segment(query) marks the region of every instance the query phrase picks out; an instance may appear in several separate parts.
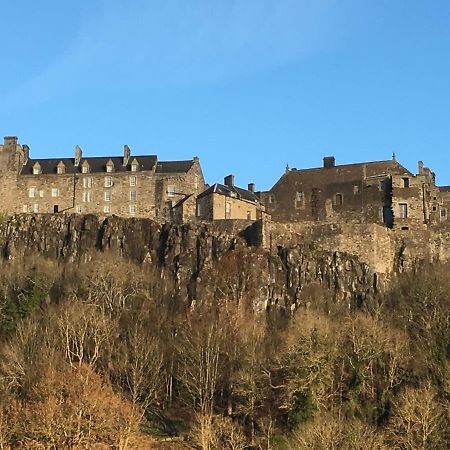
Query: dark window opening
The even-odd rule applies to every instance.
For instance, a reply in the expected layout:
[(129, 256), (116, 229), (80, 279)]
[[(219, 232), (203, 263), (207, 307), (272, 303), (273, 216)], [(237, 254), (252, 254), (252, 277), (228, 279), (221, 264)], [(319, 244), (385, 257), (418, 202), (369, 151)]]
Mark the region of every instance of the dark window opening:
[(400, 228), (402, 229), (400, 230), (409, 230), (409, 227), (405, 226)]
[(408, 178), (402, 178), (403, 183), (403, 187), (405, 188), (409, 188), (410, 186), (410, 179)]
[(343, 205), (343, 194), (338, 193), (338, 194), (335, 195), (335, 205), (339, 205), (337, 206)]
[(53, 210), (54, 213), (58, 213), (59, 211), (59, 207), (58, 205), (54, 205)]

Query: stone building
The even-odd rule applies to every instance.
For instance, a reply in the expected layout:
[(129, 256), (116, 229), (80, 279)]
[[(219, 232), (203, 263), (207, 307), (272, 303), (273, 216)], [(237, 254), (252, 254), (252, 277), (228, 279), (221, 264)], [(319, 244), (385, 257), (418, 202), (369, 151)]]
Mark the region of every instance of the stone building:
[(396, 161), (394, 156), (392, 160), (342, 165), (335, 165), (335, 157), (325, 157), (323, 167), (308, 169), (288, 169), (270, 191), (257, 194), (275, 222), (323, 221), (367, 223), (379, 223), (391, 228), (408, 229), (412, 226), (421, 226), (432, 223), (437, 224), (447, 219), (447, 209), (450, 205), (450, 189), (440, 188), (435, 185), (435, 175), (419, 161), (419, 171), (415, 175)]
[(250, 183), (247, 190), (238, 187), (234, 185), (234, 176), (230, 175), (224, 178), (224, 185), (217, 183), (213, 185), (197, 196), (197, 218), (204, 220), (241, 219), (248, 220), (256, 220), (261, 218), (265, 214), (265, 210), (254, 190), (254, 184)]
[(142, 217), (166, 220), (170, 218), (172, 206), (180, 200), (190, 195), (196, 195), (206, 188), (198, 157), (185, 161), (158, 161), (156, 155), (132, 155), (129, 146), (124, 146), (123, 156), (91, 157), (84, 157), (80, 147), (76, 146), (74, 158), (30, 159), (28, 145), (19, 145), (16, 137), (6, 137), (0, 149), (0, 175), (2, 179), (0, 191), (0, 210), (6, 213), (63, 213), (61, 212), (106, 215), (112, 214), (127, 217)]

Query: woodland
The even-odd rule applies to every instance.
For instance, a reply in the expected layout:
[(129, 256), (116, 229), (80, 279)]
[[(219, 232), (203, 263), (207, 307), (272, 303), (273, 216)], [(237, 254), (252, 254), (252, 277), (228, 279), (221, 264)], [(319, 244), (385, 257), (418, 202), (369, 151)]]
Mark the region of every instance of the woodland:
[(39, 258), (22, 263), (5, 261), (0, 268), (0, 449), (95, 449), (314, 450), (450, 449), (450, 278), (448, 265), (424, 266), (397, 276), (380, 294), (361, 305), (351, 305), (334, 300), (333, 293), (317, 285), (308, 291), (311, 300), (294, 312), (274, 307), (265, 312), (255, 311), (251, 284), (243, 284), (232, 253), (224, 256), (211, 280), (213, 294), (188, 305), (164, 284), (156, 271), (107, 254), (83, 264), (63, 264)]

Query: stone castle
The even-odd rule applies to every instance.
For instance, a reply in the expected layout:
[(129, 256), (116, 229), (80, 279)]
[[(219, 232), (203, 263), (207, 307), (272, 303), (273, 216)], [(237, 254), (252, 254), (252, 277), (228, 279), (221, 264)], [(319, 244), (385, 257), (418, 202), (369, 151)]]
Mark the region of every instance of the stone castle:
[(134, 156), (126, 144), (120, 156), (85, 157), (80, 146), (75, 147), (74, 158), (32, 159), (28, 145), (19, 144), (17, 137), (5, 137), (0, 149), (0, 168), (2, 180), (0, 188), (0, 210), (4, 213), (68, 213), (147, 218), (159, 221), (189, 222), (196, 220), (239, 220), (254, 221), (260, 219), (287, 224), (330, 223), (377, 224), (387, 228), (401, 230), (436, 228), (447, 222), (450, 205), (450, 186), (436, 186), (434, 173), (420, 161), (417, 174), (412, 173), (395, 160), (395, 155), (392, 160), (342, 165), (336, 165), (334, 157), (324, 157), (323, 167), (308, 169), (288, 169), (268, 192), (256, 192), (253, 182), (245, 189), (235, 186), (233, 175), (226, 176), (223, 184), (206, 185), (198, 157), (185, 161), (159, 161), (156, 155)]

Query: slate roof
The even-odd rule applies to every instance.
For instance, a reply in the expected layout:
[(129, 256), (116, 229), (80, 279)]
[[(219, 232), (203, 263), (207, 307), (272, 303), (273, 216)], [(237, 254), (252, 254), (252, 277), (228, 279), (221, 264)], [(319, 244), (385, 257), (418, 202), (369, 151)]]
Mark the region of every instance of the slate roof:
[(153, 169), (157, 163), (157, 155), (139, 156), (132, 155), (129, 159), (127, 166), (123, 166), (123, 156), (113, 156), (81, 158), (79, 165), (75, 167), (75, 162), (74, 158), (60, 158), (38, 159), (28, 159), (27, 163), (22, 167), (21, 174), (26, 175), (33, 173), (33, 167), (36, 162), (40, 163), (42, 174), (56, 174), (58, 164), (62, 161), (65, 166), (65, 173), (71, 174), (74, 173), (81, 173), (83, 164), (86, 160), (89, 165), (89, 173), (106, 173), (106, 165), (111, 160), (114, 164), (114, 172), (126, 172), (131, 171), (131, 164), (135, 159), (139, 165), (139, 170), (144, 171), (148, 171)]
[(256, 203), (260, 201), (259, 200), (255, 193), (235, 186), (230, 187), (230, 186), (220, 184), (216, 183), (198, 195), (197, 198), (201, 198), (213, 193), (217, 193), (221, 195), (232, 196), (232, 193), (235, 193), (237, 198)]
[(157, 163), (156, 169), (156, 173), (185, 173), (189, 171), (192, 166), (194, 162), (193, 160), (187, 160), (183, 161), (162, 161)]
[(442, 192), (450, 192), (450, 186), (438, 186), (438, 189)]

